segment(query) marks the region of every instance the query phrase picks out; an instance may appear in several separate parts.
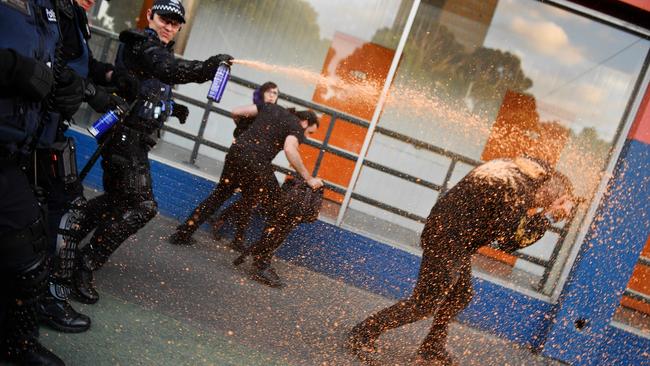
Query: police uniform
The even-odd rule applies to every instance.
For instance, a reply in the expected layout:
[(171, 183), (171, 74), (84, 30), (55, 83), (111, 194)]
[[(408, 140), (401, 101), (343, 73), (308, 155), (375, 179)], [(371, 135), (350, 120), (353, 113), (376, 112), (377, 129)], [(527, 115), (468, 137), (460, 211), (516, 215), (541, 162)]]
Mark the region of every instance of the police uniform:
[[(63, 365), (63, 361), (37, 342), (38, 328), (36, 313), (36, 301), (45, 288), (48, 274), (46, 247), (46, 230), (41, 206), (31, 188), (24, 170), (24, 164), (38, 143), (44, 146), (51, 143), (59, 116), (48, 110), (46, 100), (38, 100), (16, 91), (21, 85), (15, 85), (9, 90), (5, 87), (12, 86), (11, 80), (0, 80), (4, 87), (0, 95), (0, 268), (2, 274), (2, 342), (0, 346), (2, 360), (26, 364)], [(3, 52), (3, 66), (10, 51), (14, 56), (14, 71), (24, 66), (23, 60), (47, 65), (57, 70), (56, 47), (59, 36), (55, 6), (48, 0), (0, 1), (0, 48)]]
[(451, 365), (453, 361), (445, 349), (448, 325), (453, 318), (469, 304), (473, 293), (471, 281), (471, 257), (480, 247), (496, 242), (503, 251), (510, 252), (529, 246), (541, 238), (551, 223), (541, 214), (527, 216), (527, 211), (532, 208), (536, 190), (548, 179), (552, 169), (544, 164), (526, 159), (519, 158), (514, 160), (494, 160), (477, 167), (438, 200), (430, 212), (421, 236), (422, 259), (418, 280), (410, 297), (376, 313), (354, 327), (347, 343), (348, 347), (362, 359), (371, 355), (366, 351), (374, 347), (374, 340), (386, 331), (426, 318), (434, 316), (430, 331), (418, 350), (419, 356), (426, 360), (434, 360), (443, 365)]
[[(76, 254), (77, 241), (72, 230), (80, 221), (86, 201), (83, 195), (83, 188), (77, 174), (75, 139), (63, 135), (68, 127), (61, 118), (53, 145), (38, 150), (35, 169), (40, 179), (39, 184), (44, 189), (47, 199), (49, 231), (48, 242), (53, 259), (49, 290), (39, 303), (38, 311), (41, 322), (58, 331), (76, 333), (88, 330), (91, 322), (89, 317), (76, 311), (69, 303), (70, 285)], [(113, 71), (113, 80), (117, 73), (112, 65), (95, 60), (89, 48), (90, 31), (85, 11), (73, 0), (56, 0), (62, 38), (60, 56), (70, 70), (85, 80), (84, 98), (97, 112), (104, 112), (112, 103), (121, 101), (118, 97), (110, 95), (99, 85), (110, 86), (106, 76), (109, 71)], [(123, 72), (120, 80), (125, 81)]]
[[(153, 194), (148, 153), (156, 143), (155, 137), (169, 116), (174, 116), (171, 85), (194, 82), (201, 83), (212, 79), (220, 61), (230, 61), (232, 57), (225, 55), (214, 56), (204, 62), (175, 59), (172, 42), (164, 44), (153, 29), (123, 31), (120, 35), (121, 43), (115, 65), (124, 68), (140, 80), (140, 87), (137, 97), (128, 101), (133, 107), (127, 117), (113, 132), (102, 153), (102, 161), (104, 194), (90, 200), (84, 210), (84, 218), (80, 223), (77, 238), (81, 239), (94, 229), (95, 233), (88, 244), (80, 250), (74, 276), (74, 294), (81, 302), (94, 303), (99, 299), (94, 287), (93, 272), (103, 266), (115, 250), (129, 237), (134, 234), (157, 214), (157, 204)], [(161, 1), (157, 1), (151, 9), (162, 13), (169, 12), (171, 8), (159, 9)], [(176, 15), (183, 8), (178, 2), (169, 1)]]

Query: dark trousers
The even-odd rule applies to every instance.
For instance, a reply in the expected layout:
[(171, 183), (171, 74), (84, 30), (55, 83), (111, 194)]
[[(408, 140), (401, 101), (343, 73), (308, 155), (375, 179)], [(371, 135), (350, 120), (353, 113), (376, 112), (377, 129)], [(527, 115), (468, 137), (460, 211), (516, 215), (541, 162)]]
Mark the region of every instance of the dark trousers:
[(258, 162), (231, 152), (226, 157), (223, 170), (218, 184), (208, 197), (197, 206), (189, 217), (176, 229), (181, 235), (190, 236), (239, 189), (242, 196), (234, 205), (237, 213), (236, 228), (238, 235), (243, 236), (253, 208), (259, 204), (264, 205), (271, 212), (277, 208), (281, 199), (281, 192), (280, 187), (275, 177), (272, 166), (266, 162)]
[(252, 256), (254, 264), (257, 268), (262, 268), (269, 265), (272, 258), (275, 252), (284, 242), (287, 237), (295, 227), (299, 224), (295, 218), (290, 217), (282, 211), (276, 210), (272, 215), (268, 217), (268, 221), (261, 238), (250, 247), (244, 254)]
[(244, 243), (246, 229), (248, 226), (252, 217), (254, 216), (255, 212), (261, 213), (265, 216), (267, 216), (266, 207), (261, 206), (259, 203), (255, 202), (245, 201), (240, 199), (224, 209), (214, 221), (214, 226), (215, 230), (219, 230), (224, 223), (229, 222), (233, 223), (235, 227), (235, 231), (234, 240), (240, 243)]
[(104, 171), (103, 182), (105, 193), (88, 201), (77, 237), (84, 238), (91, 230), (96, 229), (94, 234), (90, 241), (81, 251), (84, 263), (88, 264), (90, 270), (95, 270), (103, 266), (115, 250), (127, 239), (134, 234), (157, 215), (157, 205), (153, 194), (149, 160), (147, 154), (148, 148), (141, 145), (139, 149), (131, 148), (129, 155), (115, 149), (111, 150), (103, 156), (102, 165)]
[(444, 243), (423, 243), (423, 255), (417, 283), (411, 295), (395, 304), (376, 313), (357, 325), (354, 330), (373, 339), (377, 338), (384, 332), (420, 320), (433, 317), (431, 329), (419, 348), (418, 353), (422, 355), (434, 355), (444, 351), (448, 328), (448, 324), (469, 304), (473, 294), (471, 282), (471, 255), (461, 249), (449, 249), (453, 242), (446, 241), (451, 245), (440, 245)]
[(2, 296), (0, 303), (0, 353), (19, 353), (33, 347), (38, 333), (38, 324), (36, 314), (36, 301), (44, 291), (49, 270), (46, 259), (46, 226), (36, 198), (25, 174), (15, 161), (0, 160), (0, 277), (0, 292)]

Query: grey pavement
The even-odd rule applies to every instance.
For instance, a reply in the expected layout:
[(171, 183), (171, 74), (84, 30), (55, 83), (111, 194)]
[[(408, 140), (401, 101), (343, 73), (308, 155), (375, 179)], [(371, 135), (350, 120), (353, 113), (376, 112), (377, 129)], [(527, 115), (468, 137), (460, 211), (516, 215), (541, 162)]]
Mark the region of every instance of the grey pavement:
[[(135, 236), (124, 243), (104, 268), (96, 273), (101, 299), (96, 305), (84, 305), (75, 303), (75, 307), (92, 317), (93, 323), (90, 331), (80, 334), (63, 334), (41, 327), (41, 341), (65, 360), (69, 365), (361, 365), (341, 347), (346, 333), (357, 321), (395, 302), (279, 259), (274, 265), (288, 285), (282, 289), (269, 288), (250, 279), (249, 265), (235, 267), (230, 263), (238, 255), (227, 248), (226, 243), (213, 241), (205, 230), (196, 234), (199, 243), (191, 248), (167, 244), (166, 239), (178, 222), (160, 215)], [(464, 325), (453, 323), (450, 330), (448, 348), (461, 365), (560, 365), (560, 363), (534, 354), (528, 349)], [(426, 335), (430, 321), (422, 321), (387, 333), (378, 341), (381, 365), (409, 365), (419, 343)]]

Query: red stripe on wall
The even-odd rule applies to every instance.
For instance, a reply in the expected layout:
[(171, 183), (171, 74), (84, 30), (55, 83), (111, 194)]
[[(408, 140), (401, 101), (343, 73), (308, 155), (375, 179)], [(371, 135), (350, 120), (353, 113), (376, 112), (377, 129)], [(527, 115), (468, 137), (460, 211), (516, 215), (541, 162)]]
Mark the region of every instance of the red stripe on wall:
[(631, 5), (645, 10), (650, 11), (650, 1), (648, 0), (618, 0), (621, 2), (626, 3)]
[(629, 138), (648, 144), (650, 144), (650, 87), (646, 92), (642, 102), (640, 106), (634, 123), (629, 134)]

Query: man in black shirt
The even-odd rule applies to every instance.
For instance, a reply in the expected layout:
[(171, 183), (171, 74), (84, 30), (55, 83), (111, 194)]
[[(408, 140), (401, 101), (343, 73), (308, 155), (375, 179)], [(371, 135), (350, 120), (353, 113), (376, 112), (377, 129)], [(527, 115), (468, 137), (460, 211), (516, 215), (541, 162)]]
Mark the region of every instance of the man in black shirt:
[[(312, 189), (317, 189), (323, 186), (322, 180), (311, 176), (302, 161), (299, 151), (299, 144), (305, 140), (305, 136), (314, 133), (318, 127), (318, 120), (312, 111), (301, 111), (293, 113), (282, 107), (275, 104), (264, 104), (261, 108), (255, 122), (236, 139), (226, 157), (219, 183), (209, 196), (198, 206), (182, 225), (178, 226), (175, 233), (169, 239), (174, 244), (192, 244), (191, 236), (206, 219), (222, 206), (224, 202), (234, 194), (237, 189), (242, 189), (241, 207), (249, 211), (257, 203), (264, 205), (271, 214), (281, 209), (281, 191), (272, 166), (272, 161), (280, 151), (284, 152), (290, 164)], [(249, 215), (248, 211), (241, 215)]]
[(448, 325), (469, 303), (472, 297), (471, 272), (471, 257), (482, 246), (496, 243), (499, 249), (510, 252), (532, 245), (542, 237), (553, 221), (559, 221), (569, 216), (573, 209), (572, 186), (567, 178), (541, 162), (526, 158), (518, 158), (511, 160), (493, 160), (477, 167), (438, 200), (431, 210), (421, 236), (422, 260), (418, 280), (411, 296), (371, 316), (353, 328), (346, 343), (347, 348), (363, 361), (373, 364), (374, 342), (384, 332), (419, 320), (434, 316), (433, 323), (429, 333), (418, 350), (418, 361), (425, 364), (452, 365), (453, 361), (445, 349)]
[[(237, 107), (232, 110), (232, 116), (236, 126), (232, 136), (236, 139), (246, 130), (251, 126), (264, 104), (277, 104), (279, 93), (278, 85), (270, 81), (263, 84), (254, 91), (253, 96), (253, 104)], [(243, 245), (245, 233), (245, 229), (248, 225), (252, 211), (256, 207), (261, 207), (256, 203), (254, 208), (245, 207), (241, 207), (241, 202), (237, 201), (225, 209), (213, 223), (213, 237), (216, 241), (220, 239), (220, 228), (228, 221), (235, 221), (237, 229), (234, 239), (230, 244), (232, 248), (238, 251), (243, 251), (244, 247)]]

